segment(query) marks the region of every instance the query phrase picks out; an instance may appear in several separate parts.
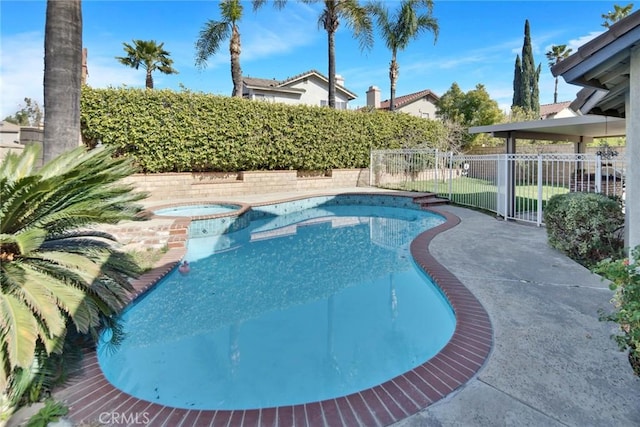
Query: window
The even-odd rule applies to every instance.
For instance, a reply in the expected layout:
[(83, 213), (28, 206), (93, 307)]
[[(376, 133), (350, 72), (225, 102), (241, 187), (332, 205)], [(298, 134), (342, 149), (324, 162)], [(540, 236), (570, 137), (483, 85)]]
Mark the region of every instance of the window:
[(254, 97), (255, 100), (258, 100), (266, 102), (275, 102), (275, 97), (272, 95), (259, 94), (255, 94)]
[[(347, 110), (347, 102), (345, 101), (336, 101), (335, 104), (335, 109), (342, 110)], [(327, 100), (321, 100), (320, 103), (321, 106), (327, 106), (329, 105)]]

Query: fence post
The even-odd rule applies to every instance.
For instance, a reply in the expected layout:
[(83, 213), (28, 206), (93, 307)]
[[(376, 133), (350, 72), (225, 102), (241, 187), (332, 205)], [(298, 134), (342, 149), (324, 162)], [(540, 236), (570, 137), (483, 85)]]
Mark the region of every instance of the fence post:
[(452, 200), (452, 196), (453, 174), (453, 152), (449, 152), (449, 181), (448, 185), (449, 189), (449, 198), (450, 202)]
[(438, 162), (439, 158), (438, 153), (438, 149), (435, 149), (434, 155), (435, 171), (435, 187), (434, 189), (436, 194), (440, 193), (439, 192), (439, 173)]
[(598, 193), (602, 193), (602, 158), (600, 153), (599, 152), (596, 156), (595, 177), (595, 192)]
[(504, 173), (505, 173), (504, 180), (504, 219), (506, 222), (509, 218), (510, 212), (510, 197), (509, 197), (511, 189), (510, 176), (511, 176), (510, 171), (509, 153), (504, 155), (505, 162)]
[(370, 150), (370, 158), (369, 177), (369, 186), (374, 186), (373, 181), (373, 172), (374, 166), (373, 161), (374, 157), (373, 150)]
[(543, 197), (543, 177), (542, 175), (543, 171), (542, 154), (539, 152), (538, 156), (537, 175), (538, 173), (537, 180), (538, 193), (537, 200), (537, 225), (539, 228), (542, 224), (542, 215), (543, 211), (542, 207)]

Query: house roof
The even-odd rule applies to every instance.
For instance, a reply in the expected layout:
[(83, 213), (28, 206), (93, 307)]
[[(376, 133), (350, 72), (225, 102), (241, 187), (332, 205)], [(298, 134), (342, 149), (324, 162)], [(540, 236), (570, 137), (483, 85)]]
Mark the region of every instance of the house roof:
[(19, 133), (20, 131), (20, 126), (10, 122), (6, 121), (2, 121), (1, 123), (0, 121), (0, 132), (3, 133)]
[[(328, 78), (316, 70), (313, 69), (286, 79), (280, 81), (273, 79), (256, 78), (243, 76), (243, 82), (248, 87), (266, 90), (286, 91), (286, 90), (299, 92), (303, 91), (301, 89), (291, 88), (291, 85), (310, 77), (316, 77), (324, 82), (328, 83)], [(344, 93), (351, 100), (357, 98), (357, 95), (342, 85), (336, 83), (336, 89)]]
[[(423, 98), (427, 97), (431, 97), (435, 100), (438, 100), (439, 98), (436, 94), (431, 91), (427, 89), (421, 91), (406, 95), (395, 98), (395, 109), (401, 108)], [(390, 100), (388, 99), (381, 102), (379, 108), (384, 109), (390, 109)]]
[(561, 102), (548, 104), (544, 104), (540, 105), (540, 116), (545, 118), (551, 115), (554, 115), (560, 112), (566, 108), (569, 108), (571, 104), (571, 101), (564, 101), (566, 102)]
[(640, 45), (640, 10), (611, 25), (608, 30), (580, 47), (577, 52), (552, 67), (551, 71), (554, 76), (562, 76), (567, 83), (585, 87), (579, 93), (574, 106), (575, 111), (621, 117), (625, 117), (625, 94), (630, 88), (630, 64), (631, 48)]

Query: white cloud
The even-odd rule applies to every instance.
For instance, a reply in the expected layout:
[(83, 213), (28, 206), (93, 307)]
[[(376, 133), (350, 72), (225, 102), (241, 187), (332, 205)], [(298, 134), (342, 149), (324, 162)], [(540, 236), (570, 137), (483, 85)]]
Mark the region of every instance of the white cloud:
[(578, 48), (595, 38), (605, 31), (593, 31), (588, 34), (580, 37), (576, 39), (572, 39), (567, 42), (567, 47), (572, 49), (572, 53), (578, 52)]
[(0, 104), (0, 120), (15, 113), (24, 105), (24, 98), (28, 97), (37, 102), (42, 108), (43, 104), (43, 80), (44, 58), (44, 33), (30, 32), (7, 36), (3, 36), (0, 58)]
[[(575, 39), (572, 39), (564, 43), (568, 49), (571, 49), (571, 54), (576, 53), (580, 47), (587, 43), (598, 36), (604, 32), (602, 31), (593, 31), (586, 35), (579, 37)], [(550, 44), (545, 47), (545, 53), (551, 50), (553, 45), (562, 44), (560, 43), (556, 43), (554, 44)]]
[(138, 70), (120, 64), (112, 57), (91, 57), (91, 51), (88, 52), (87, 65), (88, 71), (87, 84), (94, 88), (119, 87), (124, 85), (132, 87), (144, 87), (145, 83), (145, 71), (141, 68)]

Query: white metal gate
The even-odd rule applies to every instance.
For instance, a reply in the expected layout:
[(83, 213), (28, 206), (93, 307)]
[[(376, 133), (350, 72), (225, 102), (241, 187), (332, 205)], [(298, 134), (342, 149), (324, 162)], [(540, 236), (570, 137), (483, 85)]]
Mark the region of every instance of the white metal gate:
[(494, 212), (506, 219), (515, 219), (542, 225), (544, 207), (551, 196), (569, 192), (597, 192), (624, 199), (624, 157), (603, 154), (521, 154), (461, 155), (433, 150), (384, 150), (372, 151), (370, 167), (370, 185), (386, 188), (435, 193), (458, 204), (475, 207)]

